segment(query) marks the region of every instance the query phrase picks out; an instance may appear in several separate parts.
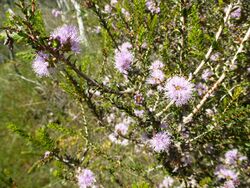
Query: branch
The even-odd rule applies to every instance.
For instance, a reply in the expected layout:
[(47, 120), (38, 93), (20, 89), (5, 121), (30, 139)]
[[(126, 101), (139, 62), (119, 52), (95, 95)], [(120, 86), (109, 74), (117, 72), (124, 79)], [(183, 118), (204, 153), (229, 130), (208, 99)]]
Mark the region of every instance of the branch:
[[(232, 5), (231, 3), (228, 7), (226, 14), (223, 20), (224, 20), (223, 24), (221, 25), (220, 26), (215, 36), (215, 41), (216, 43), (219, 39), (219, 38), (221, 35), (224, 28), (224, 27), (228, 21), (229, 20), (229, 16), (232, 9)], [(212, 44), (209, 49), (205, 56), (205, 60), (202, 60), (202, 61), (196, 69), (193, 74), (193, 75), (197, 75), (198, 73), (206, 62), (208, 61), (213, 51), (213, 44)], [(190, 81), (192, 79), (192, 75), (191, 75), (188, 80)]]
[[(183, 123), (186, 124), (190, 122), (195, 114), (199, 111), (204, 104), (211, 95), (217, 88), (222, 82), (225, 78), (228, 71), (229, 70), (225, 70), (225, 72), (223, 73), (212, 87), (205, 95), (197, 106), (193, 109), (192, 113), (191, 113), (187, 116), (183, 118)], [(250, 36), (250, 27), (249, 27), (247, 32), (242, 41), (236, 53), (231, 61), (231, 64), (230, 62), (229, 67), (233, 65), (234, 65), (235, 62), (237, 58), (238, 54), (242, 52), (244, 45), (244, 44), (248, 39)]]

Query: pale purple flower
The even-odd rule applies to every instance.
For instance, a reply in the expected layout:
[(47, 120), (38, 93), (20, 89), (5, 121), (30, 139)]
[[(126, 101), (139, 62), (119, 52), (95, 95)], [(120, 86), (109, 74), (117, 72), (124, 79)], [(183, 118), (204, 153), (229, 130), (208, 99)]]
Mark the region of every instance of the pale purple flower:
[(76, 176), (78, 183), (79, 187), (82, 188), (87, 188), (93, 186), (96, 181), (95, 175), (94, 174), (91, 170), (87, 169), (79, 169), (79, 171), (78, 171)]
[(48, 158), (51, 154), (51, 152), (50, 151), (46, 151), (44, 154), (44, 159)]
[(110, 4), (112, 5), (110, 6), (117, 6), (115, 5), (119, 2), (116, 0), (111, 0)]
[(131, 44), (129, 43), (125, 43), (120, 46), (119, 47), (120, 50), (115, 49), (115, 65), (116, 69), (123, 74), (127, 74), (127, 72), (130, 68), (134, 58), (133, 54), (129, 51)]
[(169, 147), (170, 147), (171, 141), (170, 136), (165, 132), (160, 132), (158, 133), (150, 139), (149, 144), (150, 142), (150, 145), (154, 151), (160, 153), (158, 152), (168, 151)]
[(167, 98), (174, 102), (177, 106), (180, 106), (188, 103), (188, 101), (192, 98), (193, 90), (193, 84), (191, 83), (183, 77), (175, 76), (169, 79), (168, 80), (165, 86), (165, 89)]
[(237, 186), (237, 185), (234, 181), (230, 180), (229, 180), (225, 182), (222, 188), (236, 188)]
[(202, 79), (206, 81), (207, 80), (213, 75), (213, 72), (208, 69), (205, 69), (202, 74), (202, 76), (201, 74)]
[(129, 141), (126, 139), (122, 139), (115, 133), (111, 133), (108, 137), (110, 141), (116, 144), (123, 145), (124, 146), (128, 145)]
[(140, 105), (143, 103), (144, 99), (143, 95), (140, 93), (138, 93), (134, 95), (134, 98), (135, 104)]
[(119, 133), (123, 135), (126, 135), (129, 127), (128, 124), (122, 122), (122, 123), (117, 124), (115, 127), (115, 131), (119, 136)]
[(123, 43), (119, 48), (122, 50), (128, 50), (132, 49), (132, 47), (131, 43), (127, 42)]
[(225, 153), (225, 163), (228, 164), (232, 165), (236, 164), (236, 162), (238, 159), (238, 150), (237, 149), (233, 149), (228, 151)]
[(63, 49), (63, 47), (67, 47), (69, 46), (72, 51), (76, 53), (79, 53), (80, 51), (80, 40), (78, 32), (77, 27), (70, 25), (64, 25), (54, 30), (51, 35), (52, 38), (55, 39), (59, 40), (60, 44)]
[(167, 175), (159, 186), (158, 188), (168, 188), (172, 187), (174, 183), (174, 179), (172, 177), (168, 176)]
[(218, 52), (210, 56), (210, 59), (213, 61), (217, 61), (218, 59), (220, 54)]
[(148, 48), (148, 44), (145, 42), (144, 41), (141, 47), (143, 50), (144, 48), (144, 50)]
[(111, 6), (107, 4), (106, 4), (104, 8), (104, 12), (107, 13), (111, 13)]
[(215, 113), (214, 112), (212, 109), (207, 109), (205, 110), (206, 112), (205, 111), (206, 115), (211, 117), (214, 116)]
[(55, 17), (57, 17), (61, 15), (62, 13), (63, 12), (56, 9), (53, 9), (52, 11), (52, 15)]
[(207, 89), (208, 89), (206, 85), (201, 83), (198, 83), (195, 87), (195, 88), (197, 91), (199, 96), (200, 96), (204, 95), (207, 91)]
[(231, 12), (230, 16), (233, 18), (239, 18), (241, 15), (241, 8), (240, 7), (238, 8), (232, 12)]
[(43, 77), (44, 76), (46, 77), (50, 75), (49, 70), (49, 64), (47, 58), (48, 60), (48, 55), (43, 53), (44, 52), (38, 52), (36, 57), (34, 61), (33, 62), (32, 67), (34, 71), (39, 77)]
[(99, 34), (101, 31), (101, 27), (100, 26), (96, 26), (93, 31), (94, 33)]
[(224, 166), (220, 166), (215, 173), (216, 177), (217, 176), (219, 180), (224, 179), (236, 181), (238, 180), (238, 174), (233, 171), (233, 170), (225, 168)]
[(152, 13), (160, 13), (160, 7), (158, 6), (157, 5), (155, 1), (153, 0), (147, 0), (146, 2), (146, 6), (148, 10)]
[[(239, 6), (237, 9), (233, 9), (235, 10), (231, 12), (230, 15), (231, 18), (239, 18), (241, 15), (241, 9)], [(228, 10), (228, 7), (225, 7), (224, 10), (225, 14)]]
[(144, 110), (136, 110), (135, 108), (134, 113), (136, 116), (141, 118), (141, 116), (142, 118), (144, 114)]
[(151, 70), (155, 70), (160, 69), (164, 67), (164, 64), (159, 60), (155, 60), (150, 67)]
[(126, 20), (129, 20), (130, 18), (130, 14), (126, 9), (122, 8), (121, 11), (124, 16), (125, 16)]
[(116, 117), (114, 113), (111, 113), (111, 114), (107, 116), (107, 122), (110, 123), (114, 121)]
[(193, 163), (193, 158), (190, 154), (189, 152), (185, 152), (184, 154), (183, 152), (183, 155), (181, 159), (182, 163), (183, 161), (183, 166), (185, 166), (189, 165)]
[(163, 72), (164, 71), (162, 71), (158, 69), (152, 71), (150, 77), (147, 79), (147, 83), (150, 84), (154, 85), (161, 84), (164, 80), (165, 76)]

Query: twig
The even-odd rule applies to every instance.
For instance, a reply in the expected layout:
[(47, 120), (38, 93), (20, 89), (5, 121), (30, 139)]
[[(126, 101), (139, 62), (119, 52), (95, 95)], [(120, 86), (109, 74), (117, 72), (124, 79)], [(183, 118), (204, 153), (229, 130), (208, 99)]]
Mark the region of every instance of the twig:
[[(224, 28), (224, 27), (228, 21), (229, 20), (229, 16), (232, 9), (232, 5), (231, 3), (228, 7), (226, 14), (224, 18), (224, 21), (222, 25), (221, 24), (215, 36), (215, 42), (217, 42), (220, 36), (221, 35)], [(206, 62), (208, 61), (213, 51), (213, 44), (212, 44), (209, 49), (205, 56), (205, 60), (202, 60), (202, 61), (191, 76), (190, 76), (188, 80), (190, 81), (192, 78), (192, 76), (195, 75), (199, 74), (198, 73)]]
[[(186, 124), (190, 122), (195, 114), (199, 111), (204, 104), (210, 96), (215, 90), (222, 82), (226, 76), (226, 69), (224, 73), (223, 73), (212, 87), (205, 95), (197, 106), (193, 109), (192, 113), (191, 113), (187, 116), (183, 118), (183, 123)], [(238, 54), (242, 52), (244, 45), (244, 44), (248, 39), (250, 36), (250, 27), (249, 27), (247, 32), (238, 49), (236, 53), (231, 61), (231, 64), (230, 62), (229, 67), (234, 64), (237, 58)]]

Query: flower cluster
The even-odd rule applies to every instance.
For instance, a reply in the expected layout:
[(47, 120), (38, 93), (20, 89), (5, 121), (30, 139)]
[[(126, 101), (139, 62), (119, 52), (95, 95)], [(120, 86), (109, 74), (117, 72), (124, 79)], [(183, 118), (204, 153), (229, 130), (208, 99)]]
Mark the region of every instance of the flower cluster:
[(156, 85), (160, 84), (164, 81), (165, 77), (165, 76), (162, 70), (161, 70), (164, 66), (162, 62), (158, 60), (157, 60), (155, 61), (154, 61), (150, 67), (150, 76), (147, 80), (148, 85), (149, 84)]
[(157, 5), (155, 1), (153, 0), (147, 0), (146, 2), (146, 6), (148, 10), (152, 13), (160, 13), (160, 7), (158, 6)]
[(75, 26), (69, 25), (63, 25), (63, 26), (56, 29), (54, 30), (56, 31), (52, 32), (51, 37), (53, 39), (57, 39), (60, 43), (60, 47), (66, 51), (70, 51), (70, 50), (76, 53), (79, 53), (80, 51), (80, 40), (77, 28)]
[(132, 45), (130, 43), (126, 42), (127, 43), (123, 43), (120, 47), (119, 45), (119, 49), (116, 49), (115, 52), (115, 66), (118, 71), (123, 74), (127, 74), (128, 69), (129, 70), (134, 59), (134, 57), (130, 50), (132, 47)]
[(208, 69), (205, 69), (202, 74), (201, 76), (204, 81), (207, 81), (213, 74), (213, 72)]
[(160, 132), (158, 133), (149, 140), (150, 145), (155, 152), (160, 153), (158, 152), (168, 151), (169, 148), (171, 144), (171, 139), (168, 133), (164, 132)]
[(236, 165), (238, 161), (240, 162), (247, 159), (246, 157), (241, 155), (238, 151), (237, 149), (233, 149), (228, 151), (225, 153), (225, 163), (229, 165)]
[(241, 8), (240, 7), (238, 8), (231, 13), (230, 16), (233, 18), (240, 18), (241, 14)]
[(95, 175), (94, 174), (91, 170), (87, 169), (79, 169), (76, 176), (78, 183), (78, 184), (80, 188), (85, 188), (92, 187), (96, 181)]
[(195, 85), (195, 89), (197, 90), (199, 96), (201, 96), (205, 94), (208, 89), (206, 85), (201, 83), (199, 83)]
[(239, 153), (237, 149), (234, 149), (227, 151), (224, 156), (223, 163), (225, 164), (217, 166), (215, 173), (215, 174), (219, 180), (225, 180), (224, 185), (224, 187), (229, 188), (234, 188), (238, 186), (240, 184), (238, 176), (239, 174), (237, 171), (237, 169), (242, 161), (247, 160), (247, 157), (244, 156)]
[(127, 133), (130, 125), (132, 121), (130, 118), (123, 118), (123, 121), (115, 125), (115, 131), (108, 136), (111, 141), (116, 144), (124, 145), (124, 146), (128, 144), (128, 140), (122, 137), (123, 135), (124, 137)]
[(165, 86), (165, 89), (167, 98), (174, 102), (177, 105), (175, 106), (180, 106), (188, 103), (188, 101), (192, 98), (193, 90), (193, 84), (186, 80), (184, 77), (175, 76), (169, 79), (168, 80)]
[(143, 103), (144, 99), (143, 95), (140, 93), (136, 93), (134, 96), (134, 98), (135, 104), (140, 105)]
[[(235, 187), (235, 186), (238, 182), (238, 174), (232, 170), (230, 169), (228, 169), (223, 166), (221, 167), (219, 167), (215, 173), (215, 174), (218, 178), (220, 180), (226, 180), (225, 184), (224, 182), (224, 187), (226, 187), (226, 185), (232, 185)], [(231, 187), (233, 186), (229, 186)]]
[(62, 15), (62, 11), (55, 9), (52, 10), (52, 15), (55, 17), (57, 17), (61, 15)]
[(43, 77), (44, 76), (46, 77), (50, 75), (49, 68), (48, 57), (50, 57), (46, 54), (42, 52), (38, 52), (34, 61), (33, 62), (32, 67), (34, 71), (39, 77)]
[(170, 176), (166, 176), (163, 180), (161, 184), (160, 183), (159, 188), (168, 188), (172, 187), (174, 183), (174, 179)]

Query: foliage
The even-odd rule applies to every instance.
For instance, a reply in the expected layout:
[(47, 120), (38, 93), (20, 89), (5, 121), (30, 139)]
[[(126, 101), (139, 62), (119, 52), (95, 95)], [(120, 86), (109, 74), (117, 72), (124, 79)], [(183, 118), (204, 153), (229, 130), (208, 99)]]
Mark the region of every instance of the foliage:
[[(21, 0), (16, 2), (17, 10), (13, 13), (8, 12), (1, 36), (14, 57), (27, 63), (33, 59), (32, 67), (38, 77), (47, 76), (34, 81), (26, 78), (15, 65), (16, 74), (24, 80), (36, 85), (37, 91), (31, 95), (40, 95), (47, 103), (48, 113), (42, 105), (31, 112), (42, 120), (36, 128), (26, 126), (22, 128), (23, 122), (8, 122), (8, 128), (23, 138), (29, 150), (40, 157), (27, 171), (31, 174), (42, 168), (52, 168), (51, 173), (67, 186), (78, 183), (79, 187), (88, 187), (85, 183), (91, 175), (91, 183), (105, 187), (134, 187), (138, 188), (157, 187), (227, 187), (231, 183), (235, 187), (249, 187), (250, 128), (249, 119), (250, 110), (249, 101), (249, 41), (250, 33), (249, 16), (245, 14), (247, 6), (242, 2), (210, 1), (196, 1), (180, 0), (176, 1), (126, 0), (115, 2), (88, 0), (81, 4), (81, 11), (75, 8), (78, 26), (82, 36), (76, 37), (76, 28), (68, 23), (51, 35), (52, 30), (35, 0)], [(3, 171), (5, 185), (15, 186), (16, 182)], [(55, 17), (62, 16), (62, 24), (67, 23), (66, 17), (67, 13), (54, 11)], [(80, 4), (73, 0), (71, 7), (64, 1), (67, 10)], [(87, 41), (80, 45), (80, 40), (87, 36)], [(81, 28), (84, 20), (88, 29)], [(91, 173), (87, 178), (83, 172)], [(16, 47), (25, 49), (13, 51)], [(36, 126), (37, 119), (32, 124)], [(31, 74), (31, 67), (27, 74)], [(29, 111), (23, 113), (29, 115)], [(85, 15), (83, 20), (81, 14)]]

